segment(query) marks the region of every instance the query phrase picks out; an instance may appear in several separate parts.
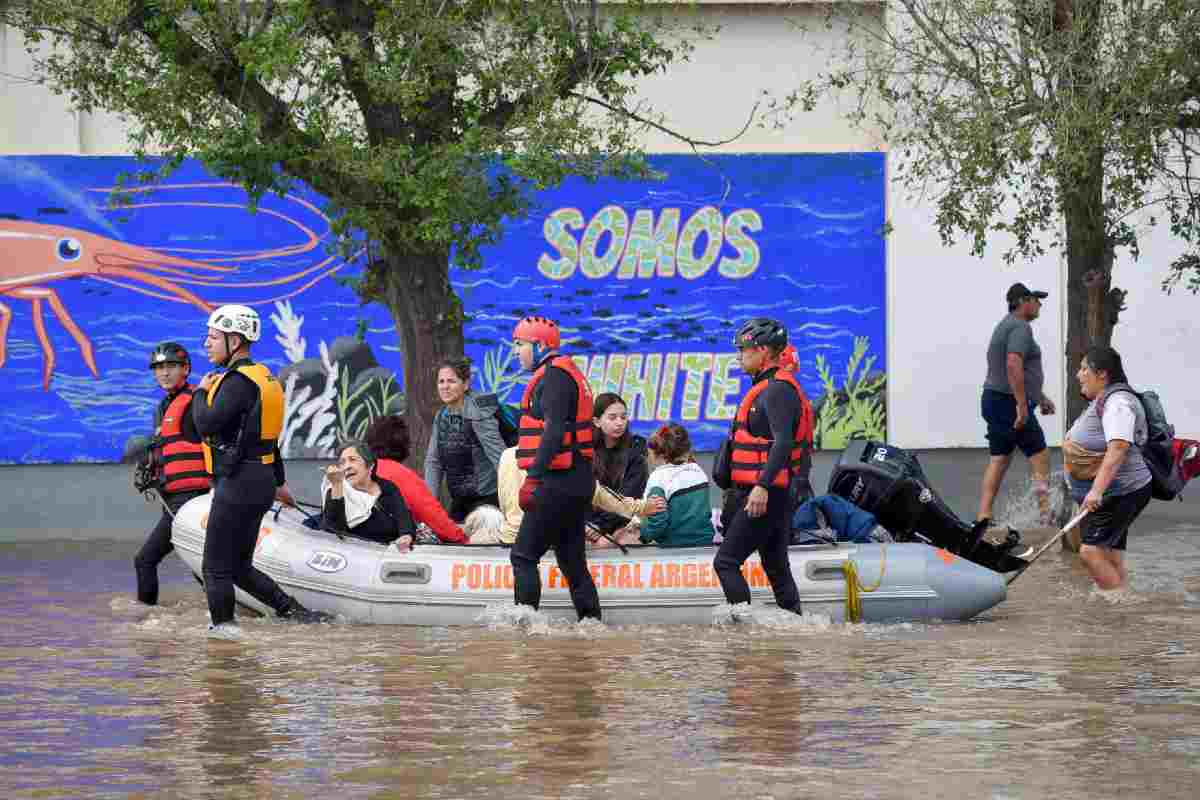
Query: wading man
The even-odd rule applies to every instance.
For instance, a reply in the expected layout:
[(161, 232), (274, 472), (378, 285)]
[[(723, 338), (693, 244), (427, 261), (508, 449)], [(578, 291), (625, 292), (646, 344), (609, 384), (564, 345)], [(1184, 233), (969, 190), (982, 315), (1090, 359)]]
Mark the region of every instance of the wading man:
[(205, 375), (194, 395), (193, 413), (196, 429), (203, 438), (215, 483), (207, 524), (202, 570), (211, 618), (210, 635), (215, 638), (237, 638), (240, 632), (234, 621), (235, 585), (275, 610), (278, 616), (304, 622), (322, 621), (327, 615), (307, 610), (252, 564), (261, 521), (278, 494), (281, 501), (294, 504), (286, 488), (283, 463), (277, 445), (284, 413), (284, 393), (267, 368), (250, 360), (250, 345), (260, 339), (261, 327), (257, 312), (245, 306), (227, 305), (216, 309), (209, 317), (205, 347), (211, 362), (227, 371)]
[(510, 557), (514, 571), (516, 604), (539, 608), (542, 583), (537, 565), (550, 547), (554, 548), (560, 570), (569, 582), (571, 598), (579, 618), (601, 618), (597, 591), (586, 562), (585, 524), (594, 491), (593, 399), (589, 384), (570, 357), (559, 354), (560, 336), (556, 322), (540, 317), (526, 317), (517, 324), (512, 335), (522, 368), (533, 372), (522, 399), (516, 464), (527, 473), (519, 492), (519, 506), (525, 512)]
[(1031, 322), (1037, 318), (1046, 292), (1031, 290), (1022, 283), (1014, 283), (1006, 294), (1009, 313), (995, 327), (987, 349), (987, 374), (981, 395), (981, 413), (986, 423), (990, 457), (982, 482), (977, 520), (990, 520), (993, 515), (993, 505), (1011, 461), (1012, 452), (1019, 447), (1029, 461), (1042, 524), (1049, 524), (1051, 520), (1049, 501), (1049, 455), (1044, 434), (1035, 414), (1036, 407), (1046, 416), (1056, 413), (1053, 402), (1042, 394), (1044, 375), (1040, 348), (1034, 338)]
[(159, 595), (157, 566), (172, 551), (171, 528), (174, 516), (185, 503), (209, 490), (211, 482), (199, 436), (192, 419), (191, 408), (194, 388), (188, 381), (191, 367), (189, 353), (176, 342), (163, 342), (155, 347), (150, 356), (149, 367), (165, 395), (156, 410), (154, 420), (154, 436), (148, 456), (153, 482), (152, 488), (157, 491), (164, 507), (159, 520), (135, 558), (138, 601), (150, 605), (157, 605)]
[(790, 566), (788, 551), (791, 535), (791, 518), (800, 492), (807, 492), (807, 471), (813, 434), (813, 412), (794, 374), (794, 351), (787, 347), (788, 333), (781, 323), (767, 318), (755, 318), (742, 325), (734, 340), (742, 370), (753, 377), (753, 383), (741, 401), (731, 427), (729, 471), (727, 477), (730, 488), (725, 503), (731, 514), (713, 564), (728, 603), (734, 605), (750, 603), (750, 589), (740, 569), (751, 553), (758, 551), (778, 607), (801, 614), (799, 595)]

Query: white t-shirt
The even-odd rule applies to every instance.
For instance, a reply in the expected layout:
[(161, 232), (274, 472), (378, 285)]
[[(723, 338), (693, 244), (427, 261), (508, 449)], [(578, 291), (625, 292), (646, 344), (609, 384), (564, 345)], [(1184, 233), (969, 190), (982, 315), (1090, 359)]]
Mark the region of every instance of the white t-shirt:
[(1102, 423), (1106, 442), (1118, 440), (1140, 445), (1145, 443), (1148, 433), (1144, 416), (1138, 413), (1140, 404), (1134, 396), (1127, 392), (1117, 392), (1110, 396), (1104, 405)]

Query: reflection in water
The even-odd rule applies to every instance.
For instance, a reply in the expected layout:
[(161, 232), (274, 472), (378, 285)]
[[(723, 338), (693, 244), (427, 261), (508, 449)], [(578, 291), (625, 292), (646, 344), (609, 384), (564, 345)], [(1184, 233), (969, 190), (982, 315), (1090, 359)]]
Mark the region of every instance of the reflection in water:
[(586, 639), (532, 642), (517, 651), (522, 654), (515, 665), (518, 677), (512, 701), (519, 720), (513, 731), (515, 777), (518, 782), (534, 786), (545, 796), (560, 796), (573, 784), (602, 782), (612, 760), (605, 723), (607, 708), (600, 696), (609, 676), (591, 652), (599, 642)]
[(756, 764), (788, 766), (795, 764), (795, 757), (806, 749), (805, 741), (815, 734), (817, 728), (811, 721), (813, 712), (822, 705), (821, 698), (806, 690), (802, 676), (792, 671), (777, 651), (749, 651), (735, 650), (724, 656), (724, 667), (718, 677), (718, 685), (724, 687), (727, 737), (721, 748), (729, 759), (736, 762), (746, 760)]
[(254, 681), (262, 679), (263, 666), (253, 653), (242, 654), (238, 646), (223, 642), (206, 642), (179, 703), (184, 709), (180, 716), (180, 732), (194, 742), (194, 756), (207, 777), (206, 784), (217, 789), (252, 786), (260, 790), (252, 796), (269, 797), (270, 784), (261, 780), (265, 758), (269, 753), (288, 744), (292, 740), (286, 734), (270, 732), (268, 709), (263, 688)]
[(671, 628), (503, 622), (474, 629), (415, 629), (344, 625), (299, 626), (245, 618), (245, 642), (207, 641), (205, 599), (175, 559), (165, 563), (163, 605), (149, 611), (131, 601), (133, 544), (40, 544), (0, 547), (0, 790), (0, 797), (112, 797), (499, 798), (852, 796), (857, 797), (1052, 797), (1063, 800), (1127, 797), (1194, 798), (1200, 764), (1200, 535), (1178, 526), (1140, 537), (1129, 555), (1134, 592), (1121, 600), (1098, 597), (1070, 555), (1049, 553), (1016, 584), (1009, 600), (980, 620), (959, 625), (835, 625), (765, 612), (757, 624)]

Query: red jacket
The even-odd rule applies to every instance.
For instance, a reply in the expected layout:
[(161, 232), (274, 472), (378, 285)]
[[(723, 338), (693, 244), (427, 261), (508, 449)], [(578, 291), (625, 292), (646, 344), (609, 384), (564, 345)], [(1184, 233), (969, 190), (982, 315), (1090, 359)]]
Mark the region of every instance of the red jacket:
[(395, 484), (408, 507), (415, 522), (427, 525), (443, 542), (454, 543), (467, 543), (467, 537), (461, 528), (449, 516), (418, 473), (398, 462), (388, 459), (379, 459), (376, 464), (376, 475)]

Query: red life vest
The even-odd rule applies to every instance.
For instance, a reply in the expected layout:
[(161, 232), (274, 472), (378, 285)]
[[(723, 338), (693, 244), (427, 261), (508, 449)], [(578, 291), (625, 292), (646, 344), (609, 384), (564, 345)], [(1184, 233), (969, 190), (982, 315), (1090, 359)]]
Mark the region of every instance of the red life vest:
[(535, 372), (527, 386), (521, 402), (522, 415), (519, 425), (517, 451), (517, 465), (527, 471), (533, 464), (542, 439), (545, 426), (543, 419), (533, 416), (532, 403), (535, 390), (543, 377), (547, 366), (553, 366), (566, 372), (575, 381), (578, 392), (578, 400), (574, 422), (564, 433), (560, 451), (552, 458), (548, 466), (549, 470), (564, 470), (573, 467), (575, 454), (590, 461), (594, 457), (593, 434), (593, 399), (589, 383), (570, 357), (558, 355)]
[(773, 439), (755, 436), (749, 432), (748, 421), (750, 412), (759, 394), (763, 392), (771, 381), (779, 380), (789, 383), (797, 392), (801, 405), (801, 412), (794, 434), (795, 443), (791, 451), (788, 467), (778, 471), (771, 483), (772, 487), (787, 488), (792, 475), (798, 472), (803, 463), (805, 453), (811, 448), (814, 424), (812, 407), (792, 372), (778, 370), (772, 378), (756, 382), (741, 401), (734, 421), (731, 451), (731, 481), (736, 484), (751, 486), (757, 484), (762, 469), (767, 463)]
[(167, 493), (190, 491), (207, 491), (211, 486), (211, 476), (206, 468), (202, 444), (189, 442), (183, 438), (182, 429), (184, 415), (189, 413), (194, 387), (189, 384), (184, 386), (168, 405), (163, 414), (158, 433), (162, 443), (156, 461), (161, 465), (163, 481), (162, 492)]

